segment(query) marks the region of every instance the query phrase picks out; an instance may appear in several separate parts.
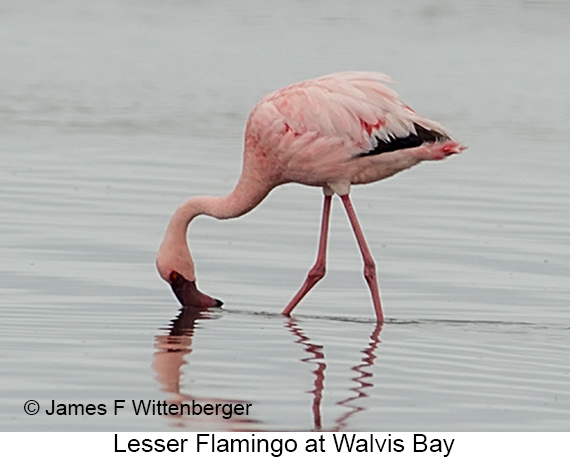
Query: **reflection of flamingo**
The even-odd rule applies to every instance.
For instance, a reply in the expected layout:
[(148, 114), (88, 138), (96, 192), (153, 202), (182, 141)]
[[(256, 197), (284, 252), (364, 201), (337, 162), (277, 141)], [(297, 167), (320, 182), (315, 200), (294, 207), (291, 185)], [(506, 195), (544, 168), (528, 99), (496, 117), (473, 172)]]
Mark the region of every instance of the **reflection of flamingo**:
[(361, 363), (351, 368), (357, 375), (351, 379), (360, 385), (351, 389), (356, 395), (336, 403), (351, 409), (336, 420), (336, 430), (343, 430), (349, 418), (366, 408), (356, 405), (351, 404), (358, 399), (369, 397), (364, 390), (374, 386), (371, 381), (372, 374), (364, 369), (374, 366), (376, 356), (375, 352), (380, 342), (379, 336), (382, 327), (378, 323), (370, 336), (370, 341), (367, 348), (361, 351), (364, 355), (362, 358)]
[(316, 362), (317, 366), (313, 373), (315, 376), (314, 389), (308, 393), (313, 394), (313, 406), (312, 406), (314, 426), (313, 431), (320, 431), (322, 427), (321, 408), (320, 409), (323, 393), (326, 365), (322, 346), (311, 343), (308, 337), (306, 337), (294, 320), (290, 319), (286, 324), (286, 327), (298, 338), (295, 342), (303, 345), (305, 351), (311, 355), (310, 357), (301, 359), (302, 362), (309, 363)]
[[(192, 351), (192, 342), (195, 329), (196, 321), (213, 318), (205, 311), (187, 307), (182, 309), (178, 317), (173, 321), (168, 335), (157, 335), (155, 345), (156, 351), (154, 355), (153, 368), (162, 391), (172, 395), (167, 404), (174, 404), (179, 406), (183, 403), (189, 403), (193, 400), (201, 404), (215, 404), (219, 403), (233, 405), (242, 404), (246, 402), (228, 399), (196, 397), (182, 393), (180, 389), (180, 381), (182, 373), (182, 367), (187, 363), (185, 359)], [(192, 424), (193, 428), (201, 427), (206, 430), (219, 429), (226, 431), (242, 431), (250, 429), (252, 425), (257, 424), (257, 420), (244, 415), (233, 415), (229, 420), (217, 415), (201, 415), (196, 417), (184, 415), (168, 415), (172, 425), (182, 427)]]
[[(182, 392), (181, 381), (184, 366), (193, 350), (192, 345), (196, 329), (196, 323), (202, 320), (216, 318), (215, 314), (185, 306), (172, 322), (167, 335), (160, 334), (155, 337), (155, 352), (152, 367), (162, 392), (169, 394), (168, 405), (190, 404), (193, 400), (201, 404), (244, 404), (244, 401), (214, 397), (197, 397)], [(380, 342), (381, 324), (375, 324), (366, 347), (360, 351), (363, 355), (358, 363), (350, 368), (356, 375), (351, 379), (358, 384), (349, 389), (344, 399), (335, 403), (348, 410), (335, 419), (328, 431), (339, 431), (345, 429), (350, 418), (367, 409), (356, 401), (368, 398), (372, 384), (372, 374), (369, 370), (374, 364), (376, 357), (375, 353)], [(313, 431), (323, 431), (322, 401), (325, 391), (325, 371), (327, 367), (324, 347), (311, 341), (296, 319), (287, 319), (284, 324), (295, 338), (294, 342), (300, 345), (307, 356), (302, 356), (299, 361), (311, 367), (314, 379), (312, 389), (307, 392), (312, 396), (312, 403)], [(168, 418), (171, 426), (205, 430), (236, 431), (258, 430), (263, 427), (263, 423), (246, 415), (235, 415), (228, 419), (216, 416), (169, 414)]]
[(364, 184), (384, 179), (425, 160), (439, 160), (464, 149), (439, 124), (420, 116), (399, 100), (397, 94), (380, 83), (391, 79), (379, 73), (347, 72), (330, 75), (289, 86), (268, 95), (259, 102), (250, 115), (247, 125), (242, 173), (234, 190), (225, 197), (200, 196), (189, 199), (178, 208), (171, 219), (157, 257), (157, 267), (161, 276), (170, 283), (177, 297), (184, 306), (205, 307), (218, 306), (222, 303), (202, 293), (196, 288), (194, 266), (186, 239), (188, 225), (197, 215), (206, 214), (221, 219), (239, 217), (255, 208), (275, 186), (290, 182), (321, 187), (325, 196), (317, 260), (299, 291), (282, 312), (288, 316), (304, 296), (325, 274), (326, 250), (331, 200), (333, 193), (340, 196), (355, 234), (364, 262), (364, 275), (370, 289), (378, 323), (383, 317), (374, 261), (363, 235), (349, 196), (350, 184)]
[[(348, 407), (349, 411), (339, 417), (335, 421), (334, 431), (339, 431), (344, 429), (348, 421), (351, 417), (359, 412), (364, 411), (364, 407), (351, 404), (356, 400), (368, 397), (366, 390), (374, 386), (371, 381), (372, 373), (365, 370), (373, 366), (376, 358), (375, 352), (380, 342), (379, 336), (382, 328), (381, 324), (377, 324), (373, 329), (368, 346), (361, 351), (364, 355), (360, 363), (350, 369), (358, 374), (352, 380), (360, 385), (351, 389), (356, 394), (336, 403), (339, 405)], [(313, 404), (312, 409), (314, 426), (313, 431), (322, 431), (322, 425), (321, 404), (323, 396), (326, 364), (323, 346), (312, 343), (310, 339), (306, 336), (299, 326), (296, 320), (291, 319), (284, 325), (298, 338), (295, 342), (301, 344), (304, 348), (305, 352), (311, 354), (311, 357), (301, 359), (302, 362), (309, 363), (316, 363), (317, 367), (313, 372), (315, 376), (314, 383), (314, 389), (309, 392), (313, 395)]]

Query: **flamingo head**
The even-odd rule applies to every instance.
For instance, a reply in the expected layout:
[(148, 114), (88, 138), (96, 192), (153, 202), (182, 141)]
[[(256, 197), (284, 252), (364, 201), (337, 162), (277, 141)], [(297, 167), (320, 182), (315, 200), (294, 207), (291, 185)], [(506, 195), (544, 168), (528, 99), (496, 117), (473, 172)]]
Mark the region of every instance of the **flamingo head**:
[(187, 249), (186, 250), (186, 255), (181, 254), (185, 250), (173, 248), (166, 243), (163, 243), (156, 258), (156, 266), (160, 275), (165, 281), (169, 283), (176, 297), (183, 307), (202, 309), (213, 307), (220, 307), (223, 303), (219, 300), (213, 298), (203, 293), (197, 289), (194, 271), (194, 267)]
[(189, 281), (180, 274), (175, 271), (172, 271), (169, 276), (169, 282), (175, 295), (183, 307), (204, 309), (214, 307), (222, 307), (223, 302), (207, 295), (198, 290), (195, 281)]

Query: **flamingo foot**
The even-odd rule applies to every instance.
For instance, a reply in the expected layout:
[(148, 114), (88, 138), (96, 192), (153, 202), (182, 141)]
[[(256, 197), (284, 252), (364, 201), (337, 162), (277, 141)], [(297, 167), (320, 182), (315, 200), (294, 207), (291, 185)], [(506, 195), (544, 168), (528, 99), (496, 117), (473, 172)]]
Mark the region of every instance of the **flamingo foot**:
[(205, 294), (198, 290), (195, 281), (189, 281), (176, 272), (172, 272), (170, 276), (170, 281), (171, 287), (175, 295), (183, 307), (203, 309), (214, 307), (221, 307), (224, 303), (221, 301), (213, 298)]

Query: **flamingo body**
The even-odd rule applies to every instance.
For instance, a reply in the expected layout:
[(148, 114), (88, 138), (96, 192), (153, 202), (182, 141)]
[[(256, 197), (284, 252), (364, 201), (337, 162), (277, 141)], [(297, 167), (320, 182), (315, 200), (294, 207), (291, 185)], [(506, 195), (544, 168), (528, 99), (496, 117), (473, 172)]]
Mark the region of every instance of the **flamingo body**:
[(417, 114), (400, 100), (396, 93), (381, 83), (392, 81), (384, 74), (361, 72), (338, 73), (291, 85), (267, 95), (254, 107), (247, 122), (242, 173), (234, 190), (225, 197), (193, 197), (181, 205), (173, 215), (157, 257), (157, 266), (160, 274), (170, 284), (182, 305), (199, 307), (220, 306), (220, 302), (200, 292), (196, 287), (194, 265), (187, 243), (186, 234), (189, 223), (200, 213), (223, 219), (237, 217), (256, 207), (274, 187), (285, 183), (294, 182), (322, 188), (325, 196), (317, 260), (302, 287), (282, 313), (289, 315), (297, 304), (325, 273), (326, 251), (331, 196), (337, 194), (341, 197), (363, 256), (365, 277), (370, 288), (378, 322), (383, 320), (374, 263), (350, 200), (349, 195), (351, 185), (371, 183), (391, 176), (424, 160), (439, 160), (463, 150), (464, 146), (454, 141), (441, 125)]

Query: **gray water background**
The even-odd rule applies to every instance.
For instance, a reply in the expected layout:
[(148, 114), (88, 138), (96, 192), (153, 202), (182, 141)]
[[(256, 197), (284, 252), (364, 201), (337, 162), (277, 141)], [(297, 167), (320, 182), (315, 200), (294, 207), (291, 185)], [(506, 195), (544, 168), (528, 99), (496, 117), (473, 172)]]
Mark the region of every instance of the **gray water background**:
[[(563, 1), (376, 1), (80, 1), (7, 0), (0, 7), (0, 429), (24, 431), (77, 430), (352, 430), (364, 431), (495, 430), (568, 431), (570, 423), (570, 183), (569, 176), (570, 81), (570, 5)], [(277, 189), (254, 212), (231, 222), (200, 218), (193, 223), (189, 235), (201, 289), (225, 301), (224, 309), (203, 316), (181, 315), (174, 297), (155, 271), (154, 257), (171, 212), (188, 197), (203, 194), (222, 195), (230, 191), (240, 172), (243, 130), (248, 113), (263, 94), (293, 82), (344, 69), (384, 71), (399, 82), (393, 86), (416, 111), (443, 123), (470, 149), (439, 164), (429, 162), (381, 183), (353, 188), (353, 200), (376, 261), (387, 322), (381, 329), (376, 326), (356, 244), (338, 200), (334, 202), (327, 276), (297, 309), (293, 320), (278, 314), (302, 282), (315, 256), (322, 197), (318, 190), (291, 184)], [(252, 403), (252, 414), (244, 421), (133, 415), (47, 416), (49, 403), (105, 403), (110, 412), (114, 399)], [(43, 408), (36, 416), (25, 415), (22, 405), (32, 398)]]

